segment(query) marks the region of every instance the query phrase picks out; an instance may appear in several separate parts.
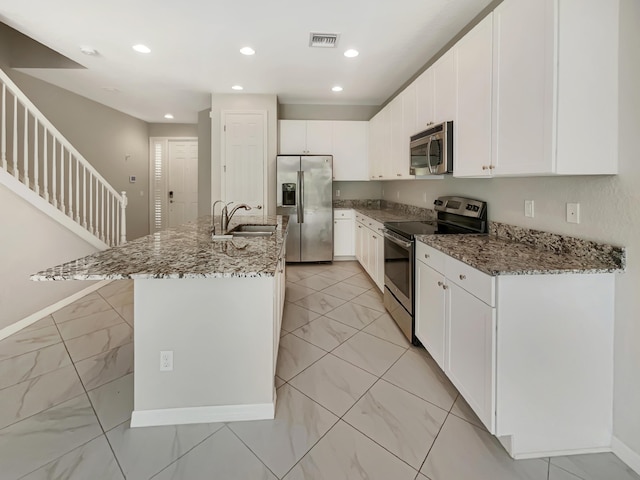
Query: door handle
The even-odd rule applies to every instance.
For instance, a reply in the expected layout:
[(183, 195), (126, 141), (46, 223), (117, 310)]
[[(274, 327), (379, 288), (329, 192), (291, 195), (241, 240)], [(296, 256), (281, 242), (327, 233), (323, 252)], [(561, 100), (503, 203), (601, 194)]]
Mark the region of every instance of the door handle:
[(254, 207), (255, 209), (260, 210), (263, 208), (262, 205), (256, 205), (258, 206)]
[(173, 203), (174, 192), (173, 191), (169, 191), (168, 194), (170, 203)]

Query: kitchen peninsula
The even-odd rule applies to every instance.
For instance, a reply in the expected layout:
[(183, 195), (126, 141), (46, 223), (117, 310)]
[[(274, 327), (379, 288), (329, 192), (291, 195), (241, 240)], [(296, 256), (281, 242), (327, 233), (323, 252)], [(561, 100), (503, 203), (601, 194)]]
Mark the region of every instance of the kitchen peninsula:
[(215, 240), (210, 239), (211, 217), (202, 217), (198, 222), (162, 231), (130, 242), (32, 275), (30, 279), (38, 281), (134, 279), (134, 408), (131, 427), (274, 418), (276, 396), (274, 382), (284, 296), (286, 235), (288, 216), (245, 216), (236, 218), (229, 228), (239, 224), (278, 225), (273, 235)]

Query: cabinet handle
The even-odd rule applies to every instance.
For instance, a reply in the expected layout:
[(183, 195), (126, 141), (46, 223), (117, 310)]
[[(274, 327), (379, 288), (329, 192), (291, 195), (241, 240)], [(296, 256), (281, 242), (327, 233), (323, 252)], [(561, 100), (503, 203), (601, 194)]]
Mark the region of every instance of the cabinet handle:
[(362, 226), (360, 225), (358, 225), (358, 228), (362, 228)]
[(430, 258), (430, 255), (428, 254), (424, 254), (424, 258), (426, 259)]
[(378, 175), (378, 178), (382, 178), (382, 175)]
[(490, 165), (489, 168), (491, 170), (492, 170), (496, 167), (494, 165)]
[(442, 287), (443, 285), (444, 284), (440, 281), (437, 282), (438, 286)]
[(334, 224), (337, 224), (337, 221), (334, 221)]
[(445, 291), (446, 290), (449, 288), (448, 285), (442, 285), (442, 287)]
[(489, 168), (487, 166), (483, 165), (482, 168), (482, 170), (486, 170)]
[(464, 280), (466, 279), (466, 275), (462, 274), (460, 274), (459, 277), (460, 280)]
[(397, 172), (397, 176), (400, 177), (403, 175), (399, 173), (398, 174)]
[(376, 239), (378, 238), (374, 235), (372, 235), (373, 240), (374, 239)]

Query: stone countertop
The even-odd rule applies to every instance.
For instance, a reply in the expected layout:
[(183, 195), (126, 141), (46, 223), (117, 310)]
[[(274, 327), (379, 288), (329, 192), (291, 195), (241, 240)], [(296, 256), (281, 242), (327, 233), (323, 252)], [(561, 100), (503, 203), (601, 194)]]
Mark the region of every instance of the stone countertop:
[(601, 254), (611, 246), (602, 244), (603, 250), (596, 249), (572, 252), (555, 252), (493, 235), (421, 235), (416, 239), (491, 276), (504, 275), (554, 274), (576, 273), (580, 274), (591, 273), (609, 273), (620, 272), (624, 270), (624, 257), (618, 258), (614, 255), (609, 256)]
[(400, 210), (392, 208), (379, 208), (381, 209), (357, 207), (353, 209), (357, 212), (381, 223), (401, 221), (413, 221), (430, 220), (431, 218), (418, 214), (413, 214)]
[(278, 259), (283, 248), (289, 216), (238, 216), (231, 219), (230, 228), (240, 224), (275, 224), (278, 228), (273, 235), (266, 237), (241, 237), (224, 240), (211, 240), (211, 216), (200, 218), (195, 222), (164, 230), (100, 252), (31, 275), (31, 280), (42, 281), (69, 280), (108, 280), (129, 279), (255, 277), (274, 276)]

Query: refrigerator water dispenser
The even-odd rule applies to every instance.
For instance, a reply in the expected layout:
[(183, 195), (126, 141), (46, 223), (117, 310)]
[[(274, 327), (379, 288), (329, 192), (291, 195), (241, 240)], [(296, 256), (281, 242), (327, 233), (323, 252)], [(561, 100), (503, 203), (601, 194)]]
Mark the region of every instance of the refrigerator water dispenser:
[(282, 183), (282, 206), (296, 206), (296, 183)]

